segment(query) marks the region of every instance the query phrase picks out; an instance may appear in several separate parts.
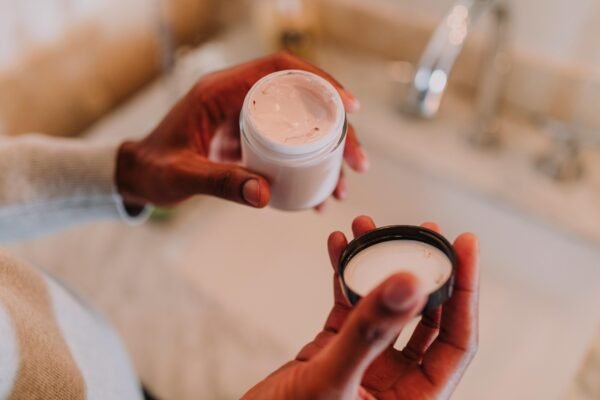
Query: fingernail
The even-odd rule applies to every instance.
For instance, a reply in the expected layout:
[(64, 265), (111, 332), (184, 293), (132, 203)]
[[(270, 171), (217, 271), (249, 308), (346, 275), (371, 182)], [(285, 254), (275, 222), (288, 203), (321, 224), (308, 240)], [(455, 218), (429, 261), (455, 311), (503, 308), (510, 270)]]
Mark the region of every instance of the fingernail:
[(362, 147), (361, 146), (358, 150), (358, 155), (360, 167), (361, 172), (365, 172), (369, 169), (370, 165), (369, 159), (366, 153)]
[(418, 297), (418, 288), (416, 280), (412, 275), (402, 274), (405, 276), (399, 277), (395, 277), (384, 289), (382, 298), (384, 305), (392, 311), (397, 312), (405, 311), (411, 308), (415, 303)]
[(348, 90), (344, 88), (340, 88), (340, 94), (342, 98), (343, 104), (344, 102), (344, 107), (347, 113), (353, 113), (359, 111), (361, 106), (360, 102), (357, 97), (356, 97)]
[(342, 180), (338, 185), (338, 194), (340, 199), (342, 200), (347, 198), (348, 192), (348, 188), (346, 183), (345, 180)]
[(361, 107), (361, 104), (358, 98), (357, 98), (352, 95), (350, 95), (350, 102), (348, 111), (349, 113), (353, 113), (359, 111)]
[(243, 186), (242, 192), (245, 201), (251, 205), (255, 207), (260, 206), (260, 185), (257, 179), (249, 179)]
[(315, 209), (318, 213), (323, 213), (327, 207), (327, 203), (326, 201), (316, 206)]

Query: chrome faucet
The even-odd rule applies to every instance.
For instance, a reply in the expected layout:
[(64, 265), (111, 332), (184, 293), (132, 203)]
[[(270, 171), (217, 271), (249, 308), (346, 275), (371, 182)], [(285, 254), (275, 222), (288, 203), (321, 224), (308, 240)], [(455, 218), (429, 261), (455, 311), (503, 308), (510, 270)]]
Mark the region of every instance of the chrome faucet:
[[(448, 83), (448, 79), (456, 60), (462, 49), (470, 31), (481, 15), (488, 10), (492, 10), (496, 27), (493, 44), (489, 53), (486, 58), (487, 62), (478, 90), (478, 124), (486, 127), (492, 127), (498, 108), (501, 91), (503, 87), (502, 78), (507, 70), (506, 66), (507, 28), (509, 15), (508, 8), (504, 1), (494, 0), (458, 0), (445, 16), (434, 32), (417, 66), (403, 107), (406, 112), (420, 117), (431, 118), (437, 114)], [(490, 141), (489, 138), (481, 141)]]

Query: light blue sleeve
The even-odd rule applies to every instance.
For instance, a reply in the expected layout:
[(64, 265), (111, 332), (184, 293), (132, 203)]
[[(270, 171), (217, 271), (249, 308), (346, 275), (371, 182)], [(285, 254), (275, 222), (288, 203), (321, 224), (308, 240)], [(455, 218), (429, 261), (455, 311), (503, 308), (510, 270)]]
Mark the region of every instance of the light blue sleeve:
[(114, 188), (114, 178), (118, 145), (113, 144), (93, 143), (85, 140), (47, 137), (43, 135), (32, 134), (18, 137), (0, 137), (0, 243), (28, 239), (54, 232), (69, 226), (104, 219), (120, 219), (133, 224), (142, 223), (149, 215), (152, 210), (148, 206), (137, 215), (131, 216), (126, 211), (121, 198)]

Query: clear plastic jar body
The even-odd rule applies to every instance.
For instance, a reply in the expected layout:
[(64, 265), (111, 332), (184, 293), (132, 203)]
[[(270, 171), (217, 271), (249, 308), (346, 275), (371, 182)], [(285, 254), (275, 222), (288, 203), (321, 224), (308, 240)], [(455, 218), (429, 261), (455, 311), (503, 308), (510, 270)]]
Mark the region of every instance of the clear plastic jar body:
[[(291, 211), (311, 208), (325, 201), (335, 189), (341, 169), (347, 128), (345, 113), (338, 93), (328, 82), (313, 74), (303, 71), (280, 71), (267, 76), (255, 84), (246, 98), (240, 117), (241, 142), (243, 163), (247, 168), (264, 176), (271, 182), (271, 206), (278, 209)], [(258, 132), (249, 115), (249, 105), (254, 90), (260, 90), (261, 85), (286, 74), (298, 74), (319, 84), (328, 96), (335, 96), (335, 119), (330, 132), (324, 132), (320, 140), (305, 146), (290, 146), (265, 140), (265, 136)]]

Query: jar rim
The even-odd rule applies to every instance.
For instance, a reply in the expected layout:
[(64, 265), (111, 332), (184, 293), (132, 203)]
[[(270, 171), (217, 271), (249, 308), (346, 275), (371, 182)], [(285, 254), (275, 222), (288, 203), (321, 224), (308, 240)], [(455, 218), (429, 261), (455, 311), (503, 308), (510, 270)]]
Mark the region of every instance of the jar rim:
[(438, 249), (450, 260), (451, 266), (451, 274), (445, 283), (429, 295), (423, 311), (429, 311), (436, 308), (448, 300), (452, 295), (453, 287), (458, 263), (458, 259), (453, 247), (445, 237), (438, 233), (425, 227), (408, 225), (391, 225), (377, 228), (362, 235), (354, 239), (347, 245), (340, 258), (338, 266), (338, 273), (342, 291), (350, 303), (354, 305), (360, 300), (361, 296), (350, 288), (350, 286), (346, 283), (344, 271), (352, 259), (359, 253), (367, 248), (383, 242), (399, 240), (409, 240), (416, 241), (427, 244)]
[[(255, 83), (246, 95), (240, 115), (240, 127), (248, 142), (261, 149), (261, 153), (269, 154), (271, 159), (309, 159), (315, 156), (333, 151), (345, 139), (347, 121), (342, 100), (338, 92), (330, 82), (318, 75), (304, 70), (283, 70), (266, 75)], [(316, 141), (306, 144), (290, 146), (270, 139), (264, 135), (260, 134), (248, 112), (253, 94), (268, 82), (286, 75), (301, 75), (308, 78), (326, 90), (327, 94), (331, 97), (336, 107), (336, 119), (330, 130)]]

